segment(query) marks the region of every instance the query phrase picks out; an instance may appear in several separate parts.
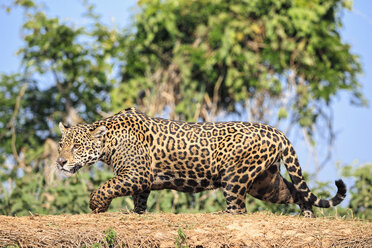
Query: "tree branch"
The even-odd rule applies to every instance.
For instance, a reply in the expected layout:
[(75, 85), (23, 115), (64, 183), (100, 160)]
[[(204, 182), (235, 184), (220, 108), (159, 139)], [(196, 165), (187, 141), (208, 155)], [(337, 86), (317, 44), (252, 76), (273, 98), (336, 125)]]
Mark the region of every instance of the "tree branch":
[(27, 87), (27, 83), (25, 83), (22, 87), (16, 99), (16, 102), (12, 117), (11, 118), (9, 122), (7, 124), (4, 129), (4, 131), (0, 136), (0, 142), (1, 140), (5, 134), (5, 131), (10, 128), (14, 126), (14, 123), (16, 119), (18, 112), (20, 104), (20, 101), (25, 92)]
[(16, 102), (12, 117), (11, 118), (11, 119), (7, 126), (11, 126), (11, 131), (12, 135), (11, 146), (13, 155), (17, 163), (20, 167), (24, 167), (25, 164), (23, 160), (21, 160), (19, 155), (17, 151), (16, 144), (16, 124), (15, 124), (17, 116), (19, 111), (21, 100), (27, 88), (28, 83), (25, 83), (22, 87), (16, 99)]

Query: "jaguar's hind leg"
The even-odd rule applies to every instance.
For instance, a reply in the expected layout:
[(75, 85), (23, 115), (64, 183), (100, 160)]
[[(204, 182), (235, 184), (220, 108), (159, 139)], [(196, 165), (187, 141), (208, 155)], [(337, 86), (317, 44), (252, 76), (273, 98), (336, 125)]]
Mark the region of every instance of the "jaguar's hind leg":
[(284, 204), (298, 204), (301, 210), (301, 215), (308, 217), (314, 217), (312, 206), (311, 204), (305, 203), (294, 187), (293, 184), (281, 176), (279, 168), (280, 164), (279, 162), (273, 164), (270, 168), (259, 175), (254, 181), (248, 193), (258, 199), (273, 203)]
[(281, 163), (277, 162), (273, 164), (268, 168), (269, 169), (262, 172), (257, 176), (253, 182), (252, 186), (249, 190), (248, 193), (258, 199), (274, 203), (284, 204), (297, 203), (298, 199), (294, 185), (281, 176), (279, 169), (280, 164)]
[(296, 203), (299, 205), (299, 206), (301, 210), (301, 215), (308, 218), (313, 218), (315, 217), (314, 214), (312, 207), (312, 205), (303, 201), (300, 201)]
[(221, 178), (221, 185), (223, 189), (224, 195), (226, 202), (226, 208), (225, 212), (235, 214), (239, 214), (246, 213), (246, 203), (245, 205), (246, 195), (253, 180), (249, 178), (249, 174), (237, 174), (233, 171), (228, 173), (230, 174), (225, 173)]
[(224, 195), (226, 202), (226, 208), (225, 212), (235, 214), (239, 214), (246, 213), (245, 198), (246, 200), (247, 187), (248, 175), (236, 175), (232, 174), (223, 176), (221, 180), (221, 184), (223, 189)]
[(233, 189), (239, 187), (241, 187), (237, 184), (234, 185), (230, 184), (228, 185), (232, 185), (232, 186), (224, 188), (224, 194), (226, 201), (226, 208), (225, 212), (233, 214), (242, 214), (246, 213), (245, 201), (246, 197), (246, 188), (241, 188), (235, 192)]

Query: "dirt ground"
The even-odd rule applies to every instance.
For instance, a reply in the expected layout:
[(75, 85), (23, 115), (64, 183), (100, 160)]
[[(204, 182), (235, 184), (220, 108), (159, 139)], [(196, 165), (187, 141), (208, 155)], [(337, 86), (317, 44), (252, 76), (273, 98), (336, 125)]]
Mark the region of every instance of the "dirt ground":
[(14, 246), (23, 247), (170, 247), (304, 247), (372, 247), (372, 222), (356, 220), (346, 220), (331, 218), (320, 218), (310, 219), (294, 216), (280, 216), (267, 213), (258, 213), (242, 215), (232, 215), (219, 213), (211, 214), (191, 214), (149, 213), (141, 215), (116, 212), (99, 214), (31, 216), (20, 217), (0, 216), (0, 247)]

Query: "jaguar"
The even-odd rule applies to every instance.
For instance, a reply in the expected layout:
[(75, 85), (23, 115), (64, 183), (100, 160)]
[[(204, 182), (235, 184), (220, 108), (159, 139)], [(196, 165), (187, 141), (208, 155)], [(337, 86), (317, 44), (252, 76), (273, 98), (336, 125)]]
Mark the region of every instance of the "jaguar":
[[(346, 196), (346, 186), (342, 180), (336, 180), (337, 194), (329, 200), (318, 198), (311, 192), (304, 179), (296, 152), (287, 137), (279, 130), (266, 124), (247, 122), (186, 122), (150, 117), (134, 108), (129, 108), (107, 118), (88, 124), (80, 124), (68, 127), (59, 122), (59, 126), (62, 136), (59, 145), (59, 155), (56, 162), (57, 168), (68, 176), (75, 174), (81, 168), (101, 161), (113, 168), (115, 176), (91, 193), (89, 206), (93, 213), (105, 212), (114, 198), (124, 196), (132, 196), (134, 203), (133, 213), (142, 213), (146, 211), (147, 200), (151, 190), (173, 189), (177, 191), (193, 193), (220, 188), (222, 188), (226, 203), (226, 212), (235, 214), (246, 213), (245, 199), (247, 194), (265, 201), (281, 204), (297, 204), (300, 208), (302, 216), (314, 217), (312, 207), (327, 208), (338, 205)], [(279, 172), (282, 163), (288, 172), (290, 180), (286, 180)]]

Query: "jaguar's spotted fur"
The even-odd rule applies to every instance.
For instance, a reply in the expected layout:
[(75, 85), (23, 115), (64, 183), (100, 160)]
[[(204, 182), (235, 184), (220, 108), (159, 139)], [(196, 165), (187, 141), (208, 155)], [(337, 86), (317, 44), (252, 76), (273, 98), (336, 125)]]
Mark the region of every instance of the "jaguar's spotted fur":
[[(79, 125), (68, 128), (60, 124), (62, 136), (57, 167), (69, 174), (73, 174), (83, 166), (102, 161), (113, 167), (115, 176), (91, 194), (90, 207), (94, 212), (106, 211), (112, 199), (121, 196), (133, 195), (135, 212), (140, 213), (145, 212), (147, 199), (151, 190), (172, 189), (184, 192), (198, 192), (222, 187), (227, 204), (227, 213), (246, 213), (245, 202), (247, 192), (256, 198), (275, 203), (294, 203), (299, 205), (304, 215), (313, 216), (312, 206), (327, 208), (338, 204), (345, 198), (346, 188), (342, 180), (335, 181), (339, 192), (330, 200), (320, 199), (313, 195), (304, 180), (296, 154), (288, 139), (279, 130), (264, 124), (244, 122), (220, 122), (190, 123), (149, 117), (133, 108), (122, 111), (109, 118), (92, 123)], [(280, 174), (280, 160), (284, 162), (293, 183), (284, 179)]]

